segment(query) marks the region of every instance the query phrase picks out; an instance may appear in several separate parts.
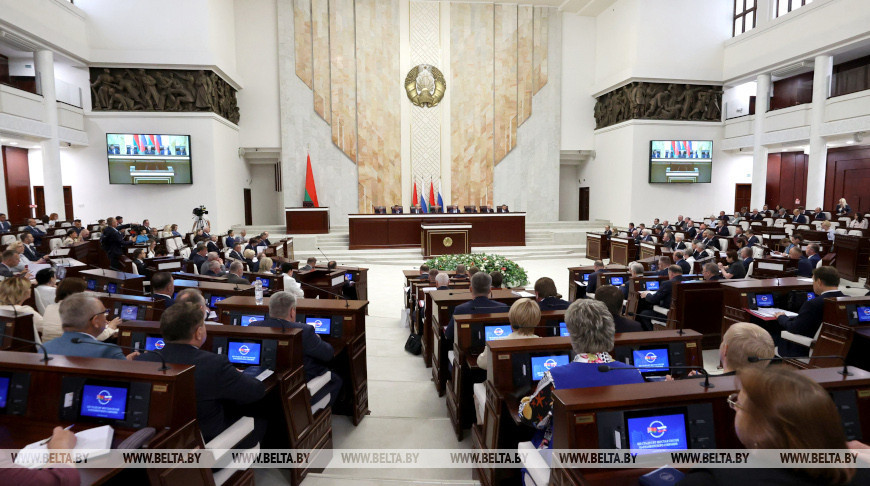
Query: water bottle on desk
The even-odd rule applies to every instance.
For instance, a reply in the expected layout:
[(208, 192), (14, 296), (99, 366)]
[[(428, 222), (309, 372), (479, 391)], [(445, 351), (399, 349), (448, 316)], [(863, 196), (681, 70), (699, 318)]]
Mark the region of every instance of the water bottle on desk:
[(258, 279), (253, 283), (255, 291), (255, 301), (257, 305), (263, 305), (263, 288), (261, 280)]

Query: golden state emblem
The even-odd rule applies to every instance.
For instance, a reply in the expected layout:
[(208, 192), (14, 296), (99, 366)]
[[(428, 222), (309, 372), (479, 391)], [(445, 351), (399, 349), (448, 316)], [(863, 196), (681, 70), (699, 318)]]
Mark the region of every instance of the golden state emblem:
[(439, 69), (431, 65), (425, 64), (421, 64), (411, 69), (405, 79), (405, 86), (408, 97), (412, 103), (416, 106), (427, 108), (436, 106), (442, 99), (446, 90), (446, 83), (443, 75)]
[(445, 237), (442, 242), (444, 247), (450, 248), (453, 244), (453, 241), (451, 237)]

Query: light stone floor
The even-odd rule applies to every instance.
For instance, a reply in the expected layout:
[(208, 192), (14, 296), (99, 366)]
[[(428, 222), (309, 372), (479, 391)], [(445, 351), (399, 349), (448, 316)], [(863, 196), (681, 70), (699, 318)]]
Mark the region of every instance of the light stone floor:
[[(439, 398), (431, 381), (431, 370), (424, 367), (421, 359), (405, 352), (403, 347), (409, 332), (400, 325), (403, 280), (401, 271), (412, 267), (397, 265), (368, 265), (369, 315), (366, 322), (369, 406), (371, 413), (356, 428), (345, 416), (333, 416), (333, 447), (346, 449), (365, 448), (375, 449), (415, 448), (424, 449), (471, 448), (469, 433), (462, 442), (457, 442), (450, 423), (444, 397)], [(304, 486), (396, 486), (402, 484), (429, 485), (475, 485), (479, 483), (471, 478), (471, 471), (459, 469), (348, 469), (332, 468), (318, 474), (311, 474), (304, 481)], [(560, 293), (568, 295), (567, 267), (592, 264), (588, 259), (553, 259), (549, 260), (516, 260), (526, 269), (530, 283), (545, 275), (553, 278)], [(256, 484), (267, 486), (289, 484), (283, 471), (277, 470), (257, 469)], [(718, 374), (718, 350), (706, 350), (703, 356), (705, 367), (711, 374)], [(845, 290), (847, 294), (864, 295), (861, 290)], [(859, 286), (864, 284), (844, 281), (844, 285)]]

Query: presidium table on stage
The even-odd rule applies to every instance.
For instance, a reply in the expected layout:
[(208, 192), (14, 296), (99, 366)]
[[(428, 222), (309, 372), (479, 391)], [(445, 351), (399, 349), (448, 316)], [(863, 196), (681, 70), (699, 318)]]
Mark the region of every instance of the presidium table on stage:
[(421, 248), (422, 225), (449, 224), (453, 225), (470, 224), (470, 247), (492, 246), (525, 246), (525, 212), (512, 212), (510, 213), (466, 213), (452, 214), (444, 213), (422, 214), (349, 214), (349, 249), (412, 248)]

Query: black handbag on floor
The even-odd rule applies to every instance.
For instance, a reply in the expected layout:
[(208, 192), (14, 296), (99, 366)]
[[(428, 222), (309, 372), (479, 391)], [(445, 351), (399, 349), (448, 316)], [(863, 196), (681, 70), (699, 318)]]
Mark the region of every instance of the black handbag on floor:
[(406, 351), (414, 355), (420, 355), (422, 352), (422, 335), (416, 334), (412, 332), (406, 342), (404, 347), (405, 351)]

